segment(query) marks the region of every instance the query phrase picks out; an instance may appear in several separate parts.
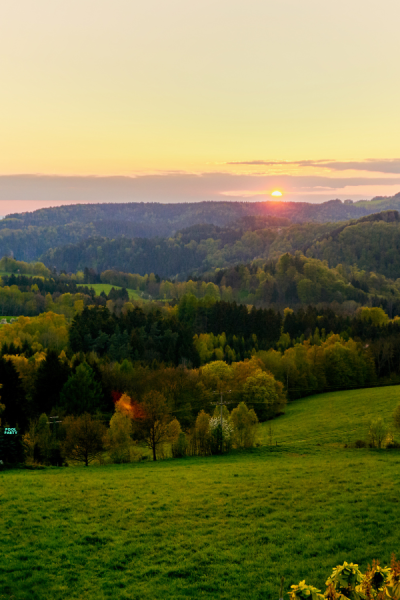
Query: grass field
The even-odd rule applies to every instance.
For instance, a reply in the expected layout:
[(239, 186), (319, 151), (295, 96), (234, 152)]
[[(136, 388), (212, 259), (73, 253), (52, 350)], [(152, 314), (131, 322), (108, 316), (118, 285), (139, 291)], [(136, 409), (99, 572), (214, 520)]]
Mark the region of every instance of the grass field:
[(358, 439), (365, 439), (370, 419), (381, 417), (390, 425), (394, 409), (400, 402), (400, 386), (390, 386), (326, 393), (301, 399), (291, 403), (288, 407), (284, 416), (263, 425), (260, 436), (262, 444), (269, 444), (269, 429), (272, 428), (273, 442), (288, 449), (300, 446), (303, 452), (309, 450), (313, 452), (325, 450), (327, 446), (342, 446)]
[[(364, 568), (375, 556), (388, 563), (392, 551), (399, 551), (400, 509), (400, 452), (344, 449), (344, 442), (365, 436), (366, 422), (372, 416), (385, 414), (389, 417), (400, 399), (400, 386), (313, 396), (291, 404), (286, 414), (273, 423), (273, 439), (278, 445), (216, 457), (84, 468), (49, 468), (39, 471), (5, 471), (0, 474), (0, 599), (134, 599), (141, 600), (199, 598), (260, 600), (266, 598), (278, 600), (280, 575), (284, 575), (286, 589), (303, 578), (321, 588), (332, 567), (346, 560), (354, 561)], [(268, 424), (263, 426), (264, 439), (268, 440)]]
[[(87, 287), (92, 288), (96, 291), (96, 295), (100, 295), (102, 291), (108, 295), (112, 288), (117, 289), (123, 289), (119, 286), (113, 286), (110, 284), (101, 283), (99, 284), (78, 284), (78, 287)], [(134, 300), (138, 300), (145, 301), (140, 295), (141, 294), (137, 290), (127, 289), (130, 299)]]

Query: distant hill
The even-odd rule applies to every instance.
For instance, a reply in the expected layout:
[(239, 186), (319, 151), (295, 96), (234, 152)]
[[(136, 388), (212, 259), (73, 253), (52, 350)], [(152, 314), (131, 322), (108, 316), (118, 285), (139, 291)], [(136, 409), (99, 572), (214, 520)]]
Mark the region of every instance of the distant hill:
[[(29, 213), (11, 214), (0, 221), (0, 256), (11, 255), (17, 259), (30, 262), (58, 248), (68, 245), (72, 253), (72, 246), (80, 245), (80, 249), (92, 244), (91, 239), (97, 240), (95, 244), (102, 246), (105, 240), (124, 245), (123, 239), (144, 238), (172, 238), (180, 231), (186, 239), (191, 228), (203, 227), (205, 233), (208, 226), (213, 233), (209, 237), (215, 239), (216, 227), (236, 231), (240, 238), (245, 231), (286, 229), (290, 224), (302, 226), (307, 223), (318, 225), (358, 219), (383, 210), (400, 209), (400, 193), (390, 198), (377, 198), (369, 202), (344, 203), (339, 200), (333, 200), (320, 204), (285, 202), (209, 202), (174, 204), (142, 203), (73, 205), (42, 209)], [(101, 268), (117, 267), (126, 270), (126, 265), (108, 263)], [(238, 258), (244, 261), (255, 257), (257, 253)], [(288, 250), (299, 249), (298, 243), (291, 244)], [(312, 243), (312, 239), (303, 239), (302, 243)], [(168, 269), (170, 275), (178, 272)]]
[[(88, 267), (100, 272), (110, 270), (141, 274), (155, 273), (163, 278), (175, 278), (184, 279), (188, 276), (201, 276), (207, 273), (260, 259), (267, 261), (275, 260), (285, 253), (302, 252), (308, 257), (327, 261), (331, 268), (341, 264), (367, 271), (373, 271), (394, 279), (400, 278), (400, 217), (398, 212), (391, 210), (343, 223), (313, 223), (277, 225), (281, 220), (272, 223), (255, 221), (249, 216), (243, 228), (243, 219), (227, 228), (210, 225), (198, 225), (189, 227), (168, 238), (134, 238), (120, 237), (113, 239), (96, 236), (83, 240), (76, 244), (69, 244), (50, 249), (42, 255), (41, 259), (47, 267), (74, 273)], [(266, 228), (255, 229), (258, 224)]]
[(303, 252), (308, 256), (322, 260), (326, 260), (331, 268), (341, 264), (357, 266), (361, 270), (378, 273), (393, 279), (400, 279), (400, 217), (397, 211), (390, 210), (363, 218), (353, 222), (347, 223), (342, 226), (324, 234), (303, 248)]

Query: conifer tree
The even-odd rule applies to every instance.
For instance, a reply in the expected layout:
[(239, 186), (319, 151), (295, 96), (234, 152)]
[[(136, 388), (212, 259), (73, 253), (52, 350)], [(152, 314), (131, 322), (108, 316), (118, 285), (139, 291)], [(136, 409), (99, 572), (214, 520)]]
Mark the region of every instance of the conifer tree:
[(100, 383), (96, 381), (93, 369), (86, 363), (82, 363), (76, 369), (75, 373), (70, 376), (62, 389), (60, 396), (60, 400), (61, 406), (65, 409), (68, 414), (80, 415), (85, 412), (93, 412), (100, 406), (102, 399), (102, 389)]

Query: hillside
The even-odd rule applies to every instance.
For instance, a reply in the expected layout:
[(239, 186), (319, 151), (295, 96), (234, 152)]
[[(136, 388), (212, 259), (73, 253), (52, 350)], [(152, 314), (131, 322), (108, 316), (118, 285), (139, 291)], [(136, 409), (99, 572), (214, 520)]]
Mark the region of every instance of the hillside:
[(240, 227), (245, 231), (249, 229), (246, 219), (250, 217), (264, 219), (264, 224), (260, 224), (259, 228), (266, 228), (271, 219), (281, 220), (281, 225), (292, 223), (331, 223), (359, 218), (383, 210), (398, 209), (400, 205), (400, 193), (390, 198), (379, 198), (370, 202), (342, 203), (339, 199), (319, 204), (288, 202), (208, 202), (176, 204), (143, 203), (71, 205), (37, 210), (31, 213), (11, 214), (0, 222), (0, 256), (12, 253), (19, 260), (31, 261), (36, 260), (50, 249), (71, 244), (78, 244), (90, 238), (118, 239), (123, 236), (127, 238), (168, 238), (175, 235), (180, 230), (200, 224), (212, 225), (216, 227)]
[[(400, 398), (400, 387), (314, 396), (289, 405), (286, 414), (273, 422), (273, 446), (216, 457), (81, 468), (49, 468), (39, 471), (0, 471), (0, 501), (5, 518), (0, 520), (0, 550), (5, 559), (0, 568), (0, 597), (76, 599), (84, 597), (88, 600), (103, 598), (153, 600), (181, 600), (194, 597), (256, 600), (277, 598), (281, 576), (285, 577), (285, 591), (303, 579), (323, 590), (325, 581), (332, 568), (346, 560), (358, 563), (363, 572), (374, 557), (386, 564), (398, 546), (400, 486), (399, 452), (346, 449), (343, 444), (364, 432), (368, 416), (388, 415)], [(264, 437), (269, 438), (267, 423)]]
[(360, 270), (373, 271), (394, 279), (400, 278), (400, 224), (398, 211), (386, 211), (337, 225), (333, 223), (321, 224), (310, 223), (300, 224), (262, 222), (247, 219), (223, 228), (210, 225), (196, 225), (178, 232), (173, 238), (132, 238), (120, 237), (115, 239), (91, 237), (76, 244), (71, 244), (48, 250), (39, 258), (50, 268), (56, 267), (58, 271), (75, 272), (88, 266), (99, 272), (111, 269), (143, 275), (154, 273), (164, 278), (177, 277), (181, 279), (193, 274), (198, 276), (207, 271), (229, 267), (258, 259), (273, 260), (285, 253), (305, 252), (307, 256), (327, 261), (332, 268), (340, 264), (351, 266), (356, 265)]
[[(327, 260), (329, 265), (334, 267), (340, 264), (355, 265), (361, 270), (378, 273), (393, 279), (400, 278), (400, 230), (399, 213), (395, 211), (388, 211), (347, 224), (322, 236), (312, 243), (307, 245), (304, 249), (307, 255), (322, 260)], [(376, 219), (379, 215), (382, 219)]]

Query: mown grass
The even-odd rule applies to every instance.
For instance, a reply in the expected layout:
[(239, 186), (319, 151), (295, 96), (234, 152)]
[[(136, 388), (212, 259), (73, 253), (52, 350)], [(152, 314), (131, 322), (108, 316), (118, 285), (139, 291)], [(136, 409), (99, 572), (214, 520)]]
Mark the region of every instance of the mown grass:
[[(85, 287), (94, 288), (96, 295), (100, 295), (103, 290), (105, 294), (108, 295), (112, 288), (118, 290), (123, 288), (119, 286), (114, 286), (110, 284), (101, 283), (97, 284), (76, 284), (80, 287)], [(140, 296), (140, 292), (136, 290), (131, 289), (127, 289), (130, 299), (137, 300), (146, 301)]]
[[(394, 405), (398, 388), (347, 392), (347, 403), (343, 392), (313, 397), (291, 405), (285, 416), (279, 418), (274, 425), (280, 435), (303, 435), (319, 423), (322, 429), (333, 434), (321, 447), (308, 442), (291, 449), (289, 443), (216, 457), (84, 468), (49, 468), (39, 471), (3, 471), (0, 478), (0, 598), (34, 599), (135, 599), (139, 600), (199, 598), (246, 599), (278, 598), (280, 576), (284, 575), (286, 588), (302, 579), (321, 587), (333, 566), (350, 559), (364, 568), (375, 556), (388, 563), (391, 552), (399, 549), (398, 534), (400, 527), (400, 452), (349, 449), (343, 447), (347, 429), (357, 425), (360, 410), (382, 413), (379, 394), (388, 393), (389, 403)], [(326, 395), (331, 406), (318, 412)]]

